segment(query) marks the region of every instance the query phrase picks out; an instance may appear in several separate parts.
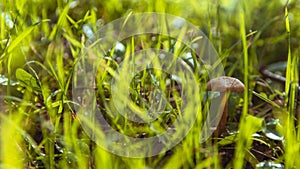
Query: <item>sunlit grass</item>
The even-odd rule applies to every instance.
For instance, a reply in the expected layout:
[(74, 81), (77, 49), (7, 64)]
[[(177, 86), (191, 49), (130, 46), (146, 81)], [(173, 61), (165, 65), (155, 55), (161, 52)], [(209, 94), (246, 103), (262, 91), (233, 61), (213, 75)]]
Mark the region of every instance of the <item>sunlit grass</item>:
[[(299, 36), (300, 10), (298, 0), (290, 1), (287, 5), (278, 0), (270, 2), (257, 0), (238, 4), (234, 1), (219, 0), (215, 1), (184, 1), (180, 0), (175, 2), (154, 0), (150, 1), (85, 1), (55, 2), (39, 0), (35, 1), (20, 0), (16, 2), (1, 0), (0, 5), (0, 144), (0, 168), (127, 168), (236, 168), (255, 167), (261, 160), (253, 155), (252, 144), (256, 140), (267, 145), (274, 151), (277, 145), (284, 152), (270, 159), (275, 162), (283, 164), (287, 168), (300, 168), (300, 156), (299, 147), (300, 135), (298, 131), (299, 126), (297, 114), (299, 110)], [(203, 144), (200, 140), (203, 117), (198, 117), (195, 124), (184, 140), (165, 154), (144, 158), (132, 158), (120, 157), (101, 148), (84, 132), (74, 109), (77, 105), (72, 100), (72, 87), (74, 68), (88, 40), (106, 23), (123, 16), (145, 11), (165, 12), (182, 17), (201, 28), (215, 46), (225, 68), (226, 75), (236, 77), (244, 82), (246, 89), (243, 95), (232, 94), (231, 101), (235, 104), (228, 109), (232, 113), (228, 127), (233, 124), (235, 128), (228, 133), (225, 138), (212, 138)], [(180, 95), (174, 91), (175, 100), (174, 104), (170, 104), (164, 117), (158, 121), (157, 126), (142, 127), (120, 117), (110, 119), (114, 127), (127, 134), (136, 136), (143, 132), (152, 135), (168, 127), (164, 122), (172, 123), (172, 119), (180, 115)], [(280, 60), (287, 60), (285, 88), (275, 90), (269, 95), (256, 87), (259, 66)], [(103, 110), (111, 105), (101, 99), (109, 99), (109, 82), (119, 65), (118, 58), (114, 56), (117, 52), (113, 48), (106, 58), (99, 62), (95, 90), (99, 96), (98, 102)], [(273, 105), (270, 114), (281, 113), (279, 120), (280, 133), (284, 136), (284, 140), (276, 142), (264, 136), (262, 122), (270, 116), (257, 116), (253, 113), (252, 100), (255, 96)], [(122, 42), (126, 47), (125, 55), (136, 54), (135, 47), (140, 45), (141, 49), (150, 47), (172, 51), (176, 57), (182, 55), (187, 48), (174, 43), (174, 39), (158, 35), (155, 43), (145, 37), (130, 37), (127, 42)], [(146, 86), (150, 88), (157, 85), (151, 82), (151, 77), (166, 77), (161, 71), (141, 72), (137, 77), (138, 83), (132, 82), (132, 97), (135, 102), (141, 101), (138, 95), (149, 94), (142, 88)], [(224, 147), (235, 151), (226, 166), (222, 166)], [(276, 106), (271, 95), (282, 96), (285, 102), (283, 107)], [(199, 102), (198, 114), (207, 109), (207, 103)], [(193, 70), (197, 77), (204, 74), (196, 66)], [(162, 80), (159, 86), (167, 93), (166, 82)], [(205, 82), (208, 77), (198, 77), (198, 82)], [(192, 111), (194, 107), (189, 107), (187, 111)], [(191, 55), (194, 62), (197, 56)], [(180, 37), (186, 32), (182, 31)], [(258, 133), (260, 137), (254, 135)], [(238, 116), (239, 120), (234, 119)]]

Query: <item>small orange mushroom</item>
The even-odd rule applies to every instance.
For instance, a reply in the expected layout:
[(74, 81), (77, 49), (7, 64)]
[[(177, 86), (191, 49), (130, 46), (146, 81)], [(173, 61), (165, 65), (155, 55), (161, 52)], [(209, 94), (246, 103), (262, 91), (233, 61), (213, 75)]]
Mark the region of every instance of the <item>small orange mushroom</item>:
[(233, 77), (221, 76), (222, 77), (215, 78), (211, 80), (207, 83), (207, 90), (210, 91), (219, 91), (220, 93), (221, 100), (221, 104), (225, 104), (220, 106), (221, 110), (224, 107), (222, 116), (216, 129), (213, 134), (213, 136), (217, 137), (226, 129), (228, 102), (228, 91), (233, 92), (240, 92), (244, 91), (244, 84), (239, 80)]

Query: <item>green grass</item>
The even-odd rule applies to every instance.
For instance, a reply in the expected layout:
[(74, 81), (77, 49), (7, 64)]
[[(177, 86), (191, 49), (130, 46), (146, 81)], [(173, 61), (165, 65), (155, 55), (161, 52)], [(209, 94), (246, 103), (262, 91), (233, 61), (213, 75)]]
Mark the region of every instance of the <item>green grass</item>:
[[(45, 168), (49, 169), (60, 168), (166, 168), (237, 168), (256, 167), (262, 161), (266, 165), (272, 165), (268, 161), (282, 165), (286, 168), (300, 168), (299, 155), (300, 138), (298, 118), (299, 108), (299, 73), (300, 3), (296, 0), (285, 2), (278, 0), (270, 1), (264, 0), (244, 1), (224, 0), (202, 1), (193, 0), (161, 1), (157, 0), (145, 1), (132, 0), (120, 1), (115, 0), (95, 1), (69, 1), (19, 0), (15, 2), (0, 0), (0, 7), (0, 168)], [(227, 125), (228, 130), (223, 133), (224, 137), (208, 139), (205, 143), (200, 143), (202, 122), (202, 116), (198, 116), (195, 124), (185, 138), (167, 153), (145, 158), (131, 158), (118, 156), (99, 147), (82, 128), (75, 108), (77, 104), (72, 100), (72, 84), (76, 65), (90, 37), (106, 24), (118, 18), (139, 12), (164, 12), (184, 18), (201, 29), (207, 36), (220, 56), (219, 62), (223, 64), (226, 75), (238, 78), (244, 82), (246, 88), (243, 94), (231, 93), (229, 100), (229, 115)], [(167, 106), (164, 114), (153, 124), (144, 126), (134, 123), (127, 119), (110, 113), (110, 81), (119, 65), (119, 59), (128, 58), (129, 54), (134, 54), (138, 57), (137, 49), (155, 48), (173, 52), (175, 56), (180, 57), (188, 52), (186, 46), (167, 36), (156, 36), (155, 42), (148, 36), (135, 36), (122, 41), (125, 46), (124, 53), (112, 50), (98, 62), (97, 79), (94, 87), (98, 97), (97, 103), (114, 129), (131, 136), (140, 137), (154, 135), (169, 128), (176, 117), (182, 116), (180, 95), (177, 90), (168, 91), (165, 80), (171, 77), (158, 70), (146, 70), (135, 76), (131, 84), (132, 99), (138, 105), (131, 105), (136, 109), (147, 109), (149, 105), (144, 102), (150, 94), (147, 90), (160, 86), (169, 98), (174, 97), (175, 101)], [(259, 72), (259, 67), (279, 61), (287, 61), (286, 71), (280, 72), (286, 78), (285, 85), (263, 77)], [(200, 115), (206, 113), (209, 106), (207, 102), (201, 102), (205, 88), (200, 90), (197, 106), (190, 103), (186, 112), (192, 114), (196, 109)], [(197, 82), (206, 83), (208, 78), (204, 72), (192, 66)], [(277, 106), (278, 100), (285, 103), (281, 106)], [(171, 87), (176, 87), (175, 81), (171, 81)], [(193, 96), (192, 90), (188, 90), (190, 96)], [(197, 58), (192, 54), (192, 60)], [(282, 140), (275, 139), (282, 136)], [(181, 32), (180, 37), (186, 32)], [(160, 65), (159, 60), (155, 64)]]

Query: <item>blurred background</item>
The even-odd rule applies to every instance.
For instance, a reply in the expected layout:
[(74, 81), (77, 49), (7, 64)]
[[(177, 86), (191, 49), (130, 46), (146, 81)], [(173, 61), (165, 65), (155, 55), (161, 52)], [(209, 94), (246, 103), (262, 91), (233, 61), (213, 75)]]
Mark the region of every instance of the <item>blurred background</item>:
[[(43, 54), (43, 47), (52, 40), (59, 37), (59, 35), (53, 35), (53, 30), (60, 17), (63, 12), (67, 12), (68, 15), (61, 19), (58, 32), (62, 33), (67, 30), (72, 32), (75, 39), (79, 40), (84, 32), (85, 25), (91, 27), (95, 32), (101, 24), (105, 24), (125, 15), (130, 12), (164, 12), (182, 17), (186, 19), (203, 30), (210, 39), (217, 50), (220, 56), (224, 56), (224, 64), (229, 70), (230, 64), (241, 62), (240, 57), (241, 52), (239, 27), (240, 19), (238, 14), (242, 7), (245, 12), (246, 31), (253, 34), (248, 37), (250, 49), (249, 50), (249, 57), (254, 58), (253, 68), (258, 68), (269, 63), (286, 60), (288, 47), (287, 42), (287, 35), (285, 29), (285, 7), (288, 1), (280, 0), (275, 0), (271, 1), (263, 0), (244, 1), (230, 0), (214, 0), (210, 1), (190, 0), (163, 0), (165, 1), (153, 0), (148, 1), (142, 0), (114, 0), (92, 1), (85, 0), (77, 1), (49, 1), (37, 0), (31, 1), (19, 0), (17, 1), (4, 1), (0, 2), (1, 16), (1, 38), (0, 51), (4, 51), (7, 41), (21, 32), (29, 26), (36, 24), (33, 35), (27, 38), (27, 42), (23, 41), (22, 43), (30, 43), (34, 45), (36, 50)], [(288, 4), (289, 19), (291, 23), (291, 47), (292, 53), (298, 53), (300, 28), (300, 2), (296, 0), (291, 0)], [(20, 65), (29, 57), (36, 57), (32, 50), (23, 48), (21, 53), (11, 56), (18, 59), (13, 59), (13, 67)], [(1, 73), (5, 73), (4, 68)], [(65, 9), (66, 5), (70, 8)]]

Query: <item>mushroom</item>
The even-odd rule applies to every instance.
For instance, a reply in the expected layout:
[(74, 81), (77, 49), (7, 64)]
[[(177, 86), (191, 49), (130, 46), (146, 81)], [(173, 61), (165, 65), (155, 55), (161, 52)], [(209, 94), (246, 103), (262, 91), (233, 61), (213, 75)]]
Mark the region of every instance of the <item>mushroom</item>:
[(221, 118), (217, 127), (213, 134), (214, 137), (218, 137), (226, 128), (228, 103), (228, 92), (240, 92), (244, 91), (244, 84), (239, 80), (233, 77), (221, 76), (222, 77), (215, 78), (211, 80), (207, 83), (207, 90), (210, 91), (220, 91), (221, 103), (220, 109), (224, 108), (223, 111)]

